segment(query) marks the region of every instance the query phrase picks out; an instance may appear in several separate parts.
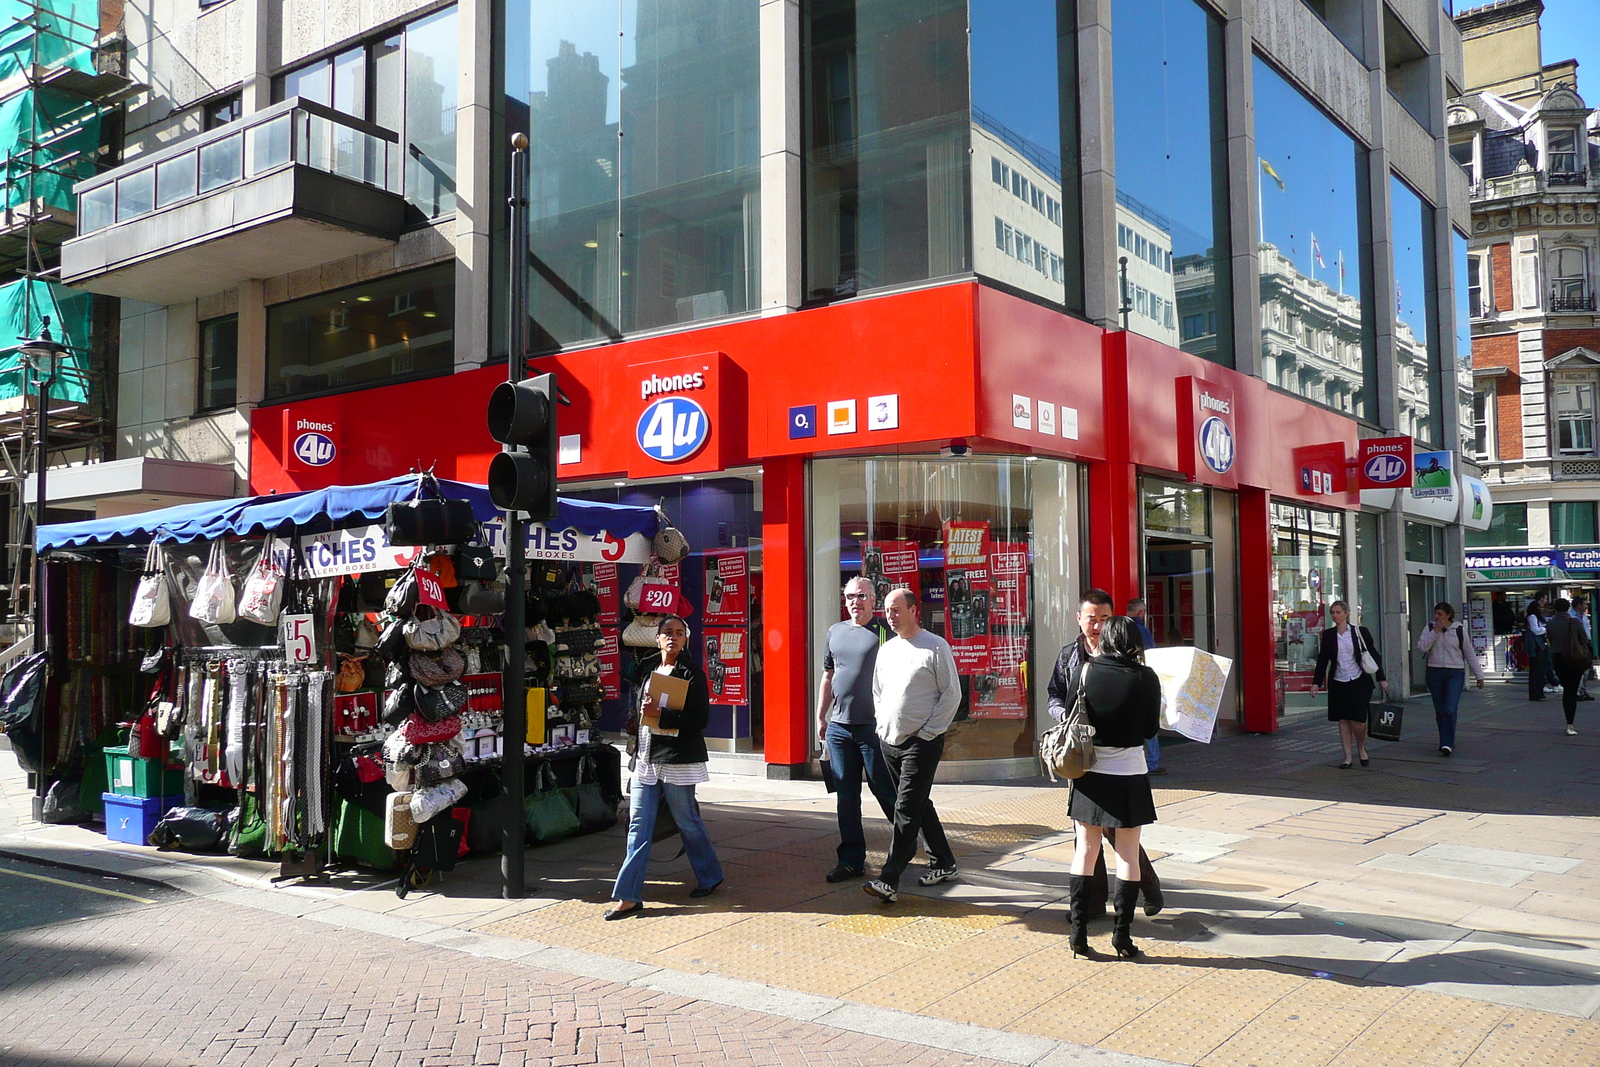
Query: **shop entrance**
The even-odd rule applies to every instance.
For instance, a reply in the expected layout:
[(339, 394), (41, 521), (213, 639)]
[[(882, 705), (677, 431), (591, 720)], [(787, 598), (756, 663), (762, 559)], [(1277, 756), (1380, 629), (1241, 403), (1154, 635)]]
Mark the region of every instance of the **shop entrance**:
[(1444, 565), (1444, 531), (1442, 527), (1407, 521), (1405, 525), (1406, 578), (1410, 668), (1410, 692), (1414, 694), (1426, 691), (1425, 654), (1417, 651), (1417, 644), (1422, 634), (1431, 623), (1434, 605), (1446, 600), (1446, 569)]
[(1147, 604), (1147, 621), (1158, 646), (1188, 645), (1216, 652), (1213, 613), (1214, 546), (1212, 534), (1211, 491), (1204, 487), (1145, 478), (1142, 488), (1144, 539), (1144, 594)]
[(1347, 598), (1344, 555), (1343, 518), (1339, 513), (1276, 501), (1272, 505), (1274, 568), (1274, 609), (1277, 669), (1286, 713), (1325, 706), (1323, 700), (1310, 692), (1323, 629), (1331, 622), (1328, 612), (1333, 602)]

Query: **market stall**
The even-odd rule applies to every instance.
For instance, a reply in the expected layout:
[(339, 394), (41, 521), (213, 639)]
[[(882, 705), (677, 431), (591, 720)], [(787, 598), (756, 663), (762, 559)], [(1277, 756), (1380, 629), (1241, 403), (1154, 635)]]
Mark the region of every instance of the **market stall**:
[(584, 830), (611, 824), (621, 789), (617, 753), (598, 738), (604, 650), (620, 643), (622, 622), (596, 592), (614, 586), (617, 564), (649, 565), (663, 521), (658, 509), (562, 499), (554, 523), (533, 524), (528, 534), (527, 632), (504, 635), (503, 517), (483, 486), (411, 475), (370, 484), (207, 503), (41, 528), (47, 644), (43, 692), (28, 743), (17, 753), (36, 783), (39, 814), (62, 821), (105, 814), (108, 834), (125, 840), (279, 856), (285, 878), (312, 875), (332, 859), (392, 868), (411, 854), (443, 861), (459, 851), (496, 849), (504, 817), (498, 799), (505, 650), (520, 647), (527, 661), (528, 798), (561, 790)]

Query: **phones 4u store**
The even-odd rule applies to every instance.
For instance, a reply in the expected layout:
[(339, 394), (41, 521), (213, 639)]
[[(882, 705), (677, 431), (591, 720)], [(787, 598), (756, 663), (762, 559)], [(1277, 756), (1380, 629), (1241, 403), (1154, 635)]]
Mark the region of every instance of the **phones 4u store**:
[[(945, 776), (968, 779), (1034, 775), (1037, 737), (1049, 724), (1045, 687), (1058, 650), (1075, 637), (1078, 595), (1091, 585), (1107, 589), (1119, 603), (1144, 596), (1159, 644), (1193, 644), (1236, 660), (1221, 714), (1254, 731), (1275, 730), (1280, 707), (1276, 648), (1283, 621), (1273, 547), (1285, 511), (1337, 515), (1360, 507), (1344, 476), (1358, 436), (1355, 421), (1153, 340), (1096, 327), (977, 284), (962, 283), (563, 353), (531, 361), (534, 372), (554, 371), (571, 405), (560, 409), (562, 496), (665, 506), (694, 549), (670, 574), (696, 638), (690, 648), (714, 659), (712, 748), (763, 754), (769, 776), (799, 774), (811, 759), (824, 633), (843, 616), (841, 585), (864, 573), (880, 593), (902, 585), (918, 594), (924, 625), (950, 640), (962, 673), (963, 704), (946, 749)], [(256, 493), (364, 481), (430, 464), (441, 477), (481, 482), (497, 447), (482, 424), (488, 394), (504, 373), (493, 368), (256, 409), (252, 423), (251, 490)], [(603, 727), (621, 726), (626, 683), (608, 690)], [(641, 568), (622, 562), (603, 576), (627, 589)], [(1342, 571), (1321, 586), (1328, 601), (1344, 594)], [(295, 440), (314, 431), (322, 448), (296, 455)], [(627, 679), (632, 649), (622, 647), (620, 677)]]

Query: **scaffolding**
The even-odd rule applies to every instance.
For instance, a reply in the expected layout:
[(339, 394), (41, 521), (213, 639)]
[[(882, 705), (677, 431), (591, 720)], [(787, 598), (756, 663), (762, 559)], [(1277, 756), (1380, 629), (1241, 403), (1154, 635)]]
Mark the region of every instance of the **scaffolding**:
[[(107, 336), (113, 312), (107, 301), (59, 284), (59, 246), (76, 232), (75, 184), (110, 164), (106, 135), (116, 130), (122, 101), (142, 89), (126, 76), (126, 51), (119, 0), (0, 0), (0, 158), (3, 162), (3, 213), (0, 217), (0, 503), (8, 520), (4, 579), (0, 589), (0, 642), (19, 637), (33, 606), (33, 509), (25, 504), (24, 486), (34, 477), (37, 461), (37, 411), (46, 402), (47, 466), (98, 461), (108, 457), (111, 395)], [(38, 396), (20, 352), (22, 340), (38, 337), (48, 321), (51, 337), (69, 348), (45, 399)]]

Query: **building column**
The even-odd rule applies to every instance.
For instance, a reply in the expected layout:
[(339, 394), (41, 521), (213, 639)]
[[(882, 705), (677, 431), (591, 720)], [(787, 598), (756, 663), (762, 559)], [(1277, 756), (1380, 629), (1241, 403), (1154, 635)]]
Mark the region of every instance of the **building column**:
[(281, 53), (281, 18), (283, 5), (269, 0), (247, 0), (242, 21), (243, 30), (239, 53), (249, 59), (241, 80), (241, 106), (243, 114), (248, 115), (271, 106), (271, 71), (279, 64)]
[(1141, 587), (1141, 505), (1137, 470), (1130, 459), (1126, 333), (1118, 332), (1104, 336), (1102, 354), (1103, 410), (1106, 460), (1088, 463), (1090, 535), (1090, 582), (1110, 593), (1117, 606), (1143, 594)]
[(1271, 734), (1278, 729), (1275, 624), (1273, 613), (1273, 553), (1270, 494), (1266, 489), (1241, 486), (1238, 491), (1238, 564), (1240, 641), (1238, 660), (1245, 731)]
[(1241, 373), (1262, 377), (1259, 264), (1257, 222), (1258, 185), (1261, 177), (1253, 123), (1253, 54), (1252, 33), (1255, 0), (1231, 0), (1224, 28), (1224, 59), (1229, 76), (1226, 85), (1227, 158), (1231, 179), (1229, 183), (1233, 343), (1232, 366)]
[(484, 365), (490, 358), (494, 316), (493, 283), (504, 276), (503, 264), (493, 263), (491, 230), (496, 216), (505, 209), (493, 198), (494, 169), (510, 160), (508, 146), (493, 143), (495, 71), (500, 44), (494, 32), (494, 0), (461, 0), (458, 9), (458, 63), (462, 76), (458, 79), (457, 130), (457, 197), (454, 238), (456, 278), (454, 352), (455, 370), (460, 371)]
[(809, 719), (807, 577), (808, 568), (807, 469), (804, 457), (781, 457), (765, 460), (763, 467), (762, 618), (764, 629), (763, 696), (764, 746), (768, 777), (786, 779), (802, 776), (809, 761), (811, 732)]
[(1081, 171), (1081, 207), (1085, 317), (1105, 328), (1121, 329), (1120, 292), (1117, 267), (1115, 155), (1114, 150), (1114, 94), (1111, 34), (1111, 0), (1078, 0), (1078, 71)]
[(764, 314), (780, 314), (800, 307), (804, 297), (801, 220), (801, 193), (803, 177), (801, 162), (801, 94), (800, 17), (798, 0), (762, 0), (759, 17), (760, 171), (761, 206), (759, 211), (760, 307)]
[(238, 285), (237, 306), (238, 346), (236, 376), (236, 410), (239, 416), (234, 445), (236, 478), (242, 488), (249, 485), (251, 439), (250, 435), (251, 419), (254, 408), (263, 402), (266, 390), (267, 311), (264, 296), (264, 282), (260, 279), (247, 279)]

